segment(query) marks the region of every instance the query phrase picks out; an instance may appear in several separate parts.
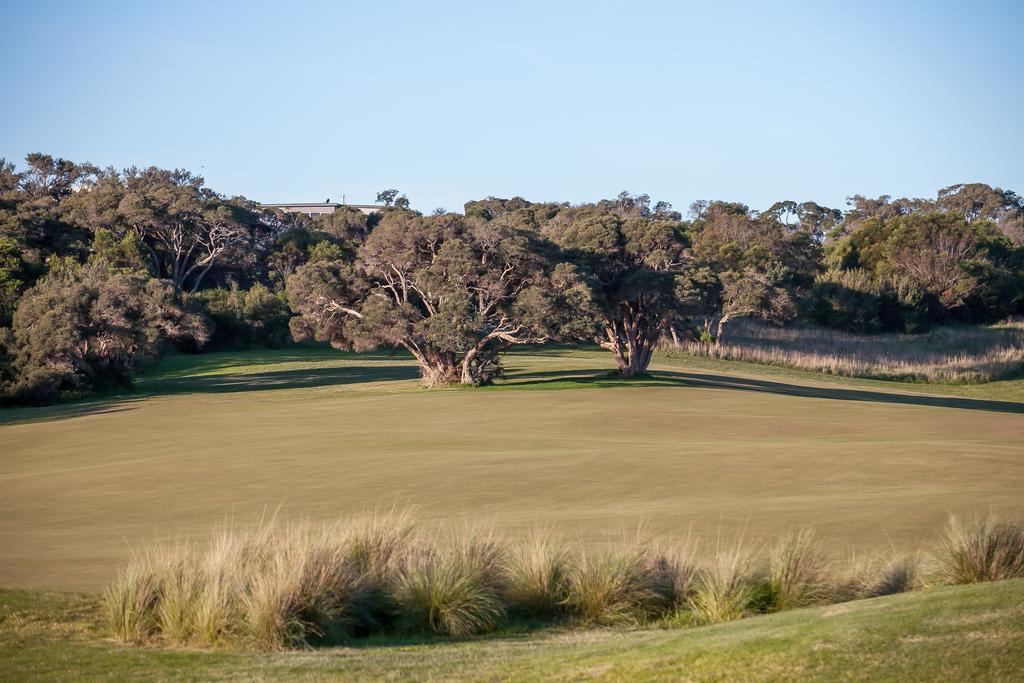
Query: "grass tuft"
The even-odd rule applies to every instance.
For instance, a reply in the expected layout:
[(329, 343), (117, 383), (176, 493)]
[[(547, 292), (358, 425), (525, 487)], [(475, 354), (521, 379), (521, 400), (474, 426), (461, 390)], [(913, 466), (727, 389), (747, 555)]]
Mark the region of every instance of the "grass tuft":
[(586, 623), (597, 625), (608, 625), (626, 623), (641, 623), (664, 606), (664, 596), (657, 590), (664, 585), (664, 575), (657, 573), (660, 568), (656, 556), (648, 542), (639, 538), (621, 548), (597, 553), (581, 552), (567, 575), (565, 603), (571, 613)]
[(564, 612), (567, 600), (567, 581), (569, 573), (570, 555), (566, 544), (554, 536), (551, 529), (534, 531), (524, 539), (512, 545), (506, 559), (504, 595), (511, 611), (527, 617), (552, 619), (561, 616)]
[(707, 565), (702, 568), (697, 577), (688, 605), (697, 621), (704, 623), (718, 623), (742, 618), (750, 606), (757, 593), (753, 578), (754, 555), (743, 547), (742, 538), (732, 547), (724, 548), (719, 544)]
[[(485, 632), (495, 628), (504, 615), (504, 608), (498, 594), (497, 575), (500, 557), (488, 539), (460, 538), (451, 546), (439, 552), (429, 549), (420, 550), (397, 575), (394, 589), (402, 624), (406, 629), (423, 631), (448, 636), (466, 636)], [(473, 549), (479, 550), (481, 555), (473, 556)]]
[(785, 536), (771, 548), (769, 556), (769, 575), (770, 607), (773, 611), (777, 611), (819, 603), (827, 596), (827, 569), (825, 561), (816, 548), (814, 531), (809, 528)]
[(994, 512), (984, 516), (976, 516), (963, 520), (951, 514), (943, 539), (934, 558), (936, 578), (939, 582), (949, 584), (964, 584), (1024, 577), (1024, 528), (1019, 524), (1004, 522)]

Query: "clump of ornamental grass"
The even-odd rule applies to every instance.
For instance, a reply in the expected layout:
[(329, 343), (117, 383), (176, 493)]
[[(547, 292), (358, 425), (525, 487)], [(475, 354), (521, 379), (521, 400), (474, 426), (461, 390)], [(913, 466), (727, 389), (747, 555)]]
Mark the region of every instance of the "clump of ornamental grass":
[(513, 544), (509, 549), (504, 570), (505, 576), (504, 597), (511, 611), (525, 617), (555, 619), (564, 613), (567, 596), (567, 582), (570, 564), (570, 553), (566, 544), (556, 537), (550, 529), (534, 531), (524, 539)]
[(565, 605), (570, 613), (585, 623), (596, 625), (637, 624), (663, 615), (673, 608), (678, 595), (687, 588), (689, 566), (674, 554), (660, 550), (647, 538), (641, 528), (634, 539), (624, 538), (621, 546), (597, 552), (581, 551), (567, 572)]
[(140, 644), (149, 641), (157, 629), (156, 611), (160, 600), (162, 588), (162, 573), (152, 557), (147, 554), (136, 554), (105, 591), (102, 600), (104, 619), (113, 636), (125, 642)]
[(422, 548), (406, 561), (395, 577), (393, 589), (401, 624), (407, 629), (424, 631), (449, 636), (466, 636), (493, 630), (506, 614), (501, 596), (504, 559), (502, 546), (492, 533), (479, 530), (469, 530), (440, 549)]
[(114, 636), (130, 642), (161, 641), (178, 645), (251, 645), (264, 649), (281, 649), (343, 638), (366, 608), (368, 591), (363, 568), (352, 560), (345, 528), (304, 524), (281, 527), (270, 521), (250, 531), (225, 529), (206, 545), (184, 544), (156, 547), (137, 555), (103, 598), (107, 623)]
[(343, 637), (355, 617), (355, 610), (363, 594), (362, 574), (357, 566), (347, 561), (348, 551), (343, 530), (331, 527), (318, 528), (303, 524), (286, 528), (276, 539), (271, 553), (252, 575), (242, 597), (245, 631), (254, 644), (265, 649), (279, 649), (302, 646), (321, 641), (332, 641)]
[(156, 628), (165, 639), (176, 644), (186, 644), (192, 641), (196, 628), (196, 609), (197, 600), (203, 588), (203, 577), (197, 569), (197, 560), (193, 546), (184, 544), (177, 548), (172, 548), (162, 554), (161, 588), (158, 601), (155, 606), (154, 615)]
[(768, 579), (769, 609), (779, 611), (818, 603), (827, 597), (827, 567), (824, 559), (817, 549), (813, 529), (804, 529), (797, 532), (788, 534), (771, 547), (769, 554), (769, 574)]
[(409, 555), (417, 543), (417, 531), (409, 511), (392, 510), (385, 513), (377, 512), (352, 526), (347, 536), (347, 561), (361, 573), (362, 592), (360, 598), (353, 606), (349, 629), (352, 633), (363, 634), (378, 630), (392, 623), (397, 615), (397, 606), (390, 589), (405, 557)]
[(757, 595), (753, 574), (754, 554), (743, 547), (743, 542), (740, 538), (733, 547), (723, 547), (719, 543), (708, 561), (699, 572), (687, 604), (697, 621), (704, 623), (718, 623), (742, 618)]
[(830, 592), (829, 597), (832, 602), (841, 602), (858, 599), (870, 598), (907, 592), (917, 589), (921, 584), (921, 561), (917, 554), (901, 553), (887, 558), (852, 557)]
[(938, 582), (948, 584), (964, 584), (1024, 577), (1024, 529), (1021, 525), (1003, 521), (995, 512), (982, 516), (976, 516), (963, 520), (951, 514), (944, 536), (933, 557), (934, 577)]

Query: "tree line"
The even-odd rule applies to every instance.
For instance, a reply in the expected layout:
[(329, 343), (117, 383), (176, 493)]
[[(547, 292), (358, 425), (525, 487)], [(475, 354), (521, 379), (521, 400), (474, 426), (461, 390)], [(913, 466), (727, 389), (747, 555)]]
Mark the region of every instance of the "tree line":
[(583, 204), (487, 198), (466, 203), (463, 213), (419, 213), (394, 189), (379, 193), (385, 208), (369, 216), (349, 206), (316, 218), (266, 209), (247, 199), (220, 195), (189, 171), (152, 168), (105, 169), (32, 153), (22, 169), (0, 159), (0, 391), (8, 402), (45, 402), (110, 386), (130, 386), (139, 364), (171, 346), (187, 351), (250, 345), (277, 346), (310, 339), (350, 349), (405, 348), (418, 362), (427, 385), (486, 384), (501, 374), (500, 353), (517, 344), (595, 343), (612, 354), (622, 376), (645, 373), (657, 344), (690, 338), (718, 344), (736, 318), (753, 317), (781, 326), (795, 319), (853, 332), (918, 331), (949, 322), (988, 322), (1024, 312), (1024, 199), (1013, 192), (977, 183), (941, 188), (934, 199), (851, 196), (845, 211), (808, 202), (780, 201), (761, 212), (737, 202), (697, 201), (684, 214), (641, 193)]

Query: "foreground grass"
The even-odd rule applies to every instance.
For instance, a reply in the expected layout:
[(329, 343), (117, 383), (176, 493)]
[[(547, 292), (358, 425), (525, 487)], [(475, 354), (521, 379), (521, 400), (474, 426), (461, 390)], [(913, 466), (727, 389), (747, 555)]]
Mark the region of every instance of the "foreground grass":
[(997, 509), (1014, 518), (1024, 514), (1020, 493), (1024, 480), (1024, 380), (955, 387), (873, 382), (725, 361), (656, 359), (651, 376), (628, 382), (607, 377), (613, 363), (607, 353), (589, 350), (525, 350), (507, 356), (508, 379), (496, 388), (429, 391), (419, 387), (415, 365), (405, 356), (347, 354), (315, 348), (174, 357), (147, 373), (136, 394), (33, 410), (0, 410), (0, 586), (96, 591), (107, 584), (135, 545), (159, 537), (201, 537), (227, 517), (245, 523), (282, 504), (286, 518), (332, 519), (395, 503), (414, 506), (420, 519), (452, 525), (484, 517), (511, 538), (541, 524), (590, 544), (607, 543), (645, 520), (657, 535), (684, 534), (689, 527), (729, 536), (744, 531), (751, 542), (770, 540), (792, 528), (814, 525), (826, 549), (841, 557), (851, 546), (871, 552), (894, 545), (911, 550), (932, 540), (950, 512)]
[(104, 639), (98, 626), (98, 599), (91, 595), (0, 590), (0, 680), (103, 678), (150, 680), (537, 680), (542, 678), (568, 680), (867, 680), (918, 681), (1015, 680), (1024, 668), (1024, 580), (1018, 580), (945, 588), (765, 616), (714, 626), (685, 629), (596, 630), (581, 632), (553, 630), (530, 634), (513, 632), (453, 642), (425, 639), (402, 641), (384, 639), (361, 641), (358, 645), (294, 653), (213, 652), (123, 646)]

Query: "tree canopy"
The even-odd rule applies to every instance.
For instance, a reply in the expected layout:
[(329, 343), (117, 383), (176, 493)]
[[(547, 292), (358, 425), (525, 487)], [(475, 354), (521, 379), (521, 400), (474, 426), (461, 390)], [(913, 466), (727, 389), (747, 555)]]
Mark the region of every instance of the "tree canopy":
[(288, 281), (288, 300), (301, 318), (296, 327), (299, 334), (327, 340), (336, 346), (371, 349), (381, 346), (401, 346), (418, 360), (425, 382), (432, 387), (450, 383), (481, 384), (493, 380), (500, 371), (498, 353), (515, 344), (541, 344), (574, 323), (574, 315), (586, 294), (569, 266), (549, 267), (531, 232), (497, 222), (488, 222), (452, 214), (425, 216), (402, 210), (387, 213), (359, 249), (354, 263), (341, 260), (312, 262), (298, 269)]
[(321, 340), (346, 349), (404, 348), (416, 358), (427, 384), (486, 384), (501, 375), (500, 353), (518, 344), (595, 343), (611, 352), (621, 376), (645, 373), (658, 344), (689, 338), (715, 344), (728, 337), (737, 318), (757, 318), (775, 326), (800, 321), (858, 332), (917, 332), (945, 322), (992, 322), (1024, 313), (1024, 199), (1013, 191), (974, 182), (941, 187), (933, 198), (849, 197), (846, 211), (787, 198), (759, 211), (735, 201), (695, 200), (685, 218), (667, 203), (629, 192), (591, 203), (545, 202), (491, 196), (465, 203), (463, 215), (436, 209), (428, 216), (412, 210), (408, 198), (393, 188), (377, 193), (382, 208), (369, 216), (349, 205), (315, 217), (262, 207), (247, 198), (222, 196), (191, 171), (154, 168), (105, 169), (44, 154), (29, 154), (21, 168), (0, 158), (0, 396), (40, 401), (109, 384), (130, 384), (139, 361), (173, 345), (189, 350)]

